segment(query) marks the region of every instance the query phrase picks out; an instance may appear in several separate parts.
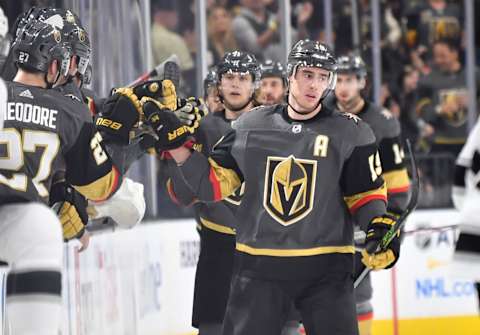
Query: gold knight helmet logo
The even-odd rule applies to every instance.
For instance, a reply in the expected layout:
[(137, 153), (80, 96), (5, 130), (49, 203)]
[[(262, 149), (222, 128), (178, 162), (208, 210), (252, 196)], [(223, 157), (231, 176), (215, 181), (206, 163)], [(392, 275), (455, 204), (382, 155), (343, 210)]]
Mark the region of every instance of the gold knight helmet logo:
[(286, 158), (284, 157), (268, 157), (266, 171), (264, 194), (264, 206), (267, 211), (276, 221), (285, 226), (293, 224), (297, 222), (309, 214), (313, 207), (317, 162), (313, 160), (297, 159), (292, 155)]

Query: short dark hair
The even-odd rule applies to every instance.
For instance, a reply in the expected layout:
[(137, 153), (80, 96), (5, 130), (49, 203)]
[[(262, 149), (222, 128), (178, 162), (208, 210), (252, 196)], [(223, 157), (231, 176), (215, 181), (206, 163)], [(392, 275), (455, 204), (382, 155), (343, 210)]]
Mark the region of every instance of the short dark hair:
[(447, 46), (451, 51), (455, 51), (459, 52), (460, 50), (460, 42), (458, 39), (446, 38), (442, 38), (433, 42), (433, 47), (436, 45), (441, 44)]
[(176, 10), (175, 0), (152, 0), (151, 3), (151, 7), (153, 12), (158, 11), (162, 11), (160, 10), (167, 11), (172, 11)]

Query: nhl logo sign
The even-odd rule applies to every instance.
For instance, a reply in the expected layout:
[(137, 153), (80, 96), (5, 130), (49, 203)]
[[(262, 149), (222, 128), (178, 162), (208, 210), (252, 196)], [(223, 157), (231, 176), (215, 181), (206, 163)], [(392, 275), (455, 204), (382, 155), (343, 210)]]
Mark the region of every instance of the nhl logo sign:
[(272, 218), (284, 226), (292, 225), (302, 219), (310, 213), (313, 208), (313, 202), (314, 198), (317, 162), (313, 160), (298, 159), (291, 155), (288, 157), (268, 157), (267, 162), (265, 180), (263, 205)]

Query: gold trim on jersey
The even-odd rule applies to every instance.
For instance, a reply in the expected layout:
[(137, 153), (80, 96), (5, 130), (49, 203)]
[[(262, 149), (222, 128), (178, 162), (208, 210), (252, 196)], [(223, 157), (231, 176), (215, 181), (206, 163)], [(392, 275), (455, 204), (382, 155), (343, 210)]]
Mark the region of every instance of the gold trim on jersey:
[(202, 224), (202, 226), (204, 226), (209, 229), (217, 232), (225, 234), (234, 235), (236, 234), (235, 230), (229, 227), (221, 225), (200, 217), (200, 220)]
[(242, 198), (245, 192), (245, 183), (242, 183), (240, 187), (235, 190), (235, 192), (230, 195), (223, 200), (226, 201), (234, 205), (239, 206), (241, 205)]
[(466, 138), (451, 138), (439, 136), (434, 138), (434, 143), (439, 144), (445, 144), (458, 145), (463, 144), (466, 142)]
[(209, 178), (213, 188), (215, 200), (225, 199), (225, 198), (233, 193), (237, 188), (241, 186), (240, 179), (234, 170), (225, 168), (220, 166), (212, 159), (208, 157), (208, 160), (211, 166), (210, 174)]
[(432, 102), (430, 98), (422, 98), (416, 105), (415, 111), (416, 109), (416, 114), (420, 116), (423, 111), (422, 110), (425, 106), (429, 105)]
[(400, 192), (400, 190), (408, 190), (409, 186), (409, 180), (408, 173), (406, 168), (401, 168), (403, 169), (390, 171), (383, 174), (383, 178), (387, 186), (387, 192)]
[(257, 248), (249, 246), (245, 244), (240, 243), (236, 243), (236, 250), (252, 255), (259, 256), (291, 257), (312, 256), (324, 254), (341, 253), (355, 253), (355, 249), (353, 245), (339, 246), (327, 246), (304, 249), (277, 249)]
[(265, 175), (263, 206), (273, 219), (285, 226), (291, 225), (299, 221), (307, 216), (312, 211), (314, 199), (317, 167), (317, 161), (313, 160), (298, 159), (291, 155), (287, 157), (275, 157), (271, 156), (267, 157), (267, 161)]
[(109, 173), (102, 177), (89, 184), (85, 185), (77, 186), (79, 185), (73, 185), (75, 189), (83, 195), (89, 200), (98, 201), (104, 200), (110, 196), (113, 191), (118, 183), (118, 172), (113, 168)]
[(350, 211), (354, 211), (363, 205), (371, 200), (376, 199), (385, 200), (386, 202), (387, 196), (387, 192), (386, 183), (384, 182), (381, 187), (371, 190), (350, 196), (343, 197)]

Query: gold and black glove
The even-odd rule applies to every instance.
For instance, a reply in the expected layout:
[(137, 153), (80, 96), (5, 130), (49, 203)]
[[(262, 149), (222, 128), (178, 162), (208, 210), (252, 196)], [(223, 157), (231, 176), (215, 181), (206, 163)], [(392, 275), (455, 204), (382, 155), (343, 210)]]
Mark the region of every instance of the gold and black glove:
[(101, 133), (105, 140), (125, 145), (129, 143), (130, 139), (130, 132), (139, 122), (142, 109), (140, 101), (131, 88), (118, 88), (113, 91), (113, 95), (106, 99), (101, 109), (100, 113), (96, 115), (95, 120), (96, 127)]
[(76, 238), (81, 238), (85, 231), (85, 226), (87, 225), (88, 221), (87, 207), (88, 203), (85, 197), (84, 197), (71, 186), (63, 181), (52, 185), (50, 193), (50, 203), (57, 214), (62, 225), (63, 235), (64, 240), (67, 241)]
[(400, 244), (399, 233), (397, 233), (386, 249), (375, 253), (375, 250), (385, 235), (396, 222), (395, 216), (387, 214), (373, 218), (368, 227), (365, 243), (366, 247), (362, 252), (362, 261), (366, 267), (373, 269), (371, 270), (387, 269), (393, 267), (400, 255)]
[(187, 99), (179, 98), (177, 104), (178, 108), (174, 112), (177, 117), (186, 125), (187, 125), (192, 133), (199, 127), (200, 120), (208, 114), (208, 110), (202, 99), (191, 97)]
[(163, 80), (157, 80), (147, 81), (137, 85), (138, 86), (133, 87), (133, 91), (138, 98), (141, 99), (144, 97), (148, 97), (158, 101), (159, 102), (168, 109), (173, 110), (177, 110), (177, 99), (176, 90), (175, 86), (171, 80), (167, 79)]
[(168, 109), (158, 101), (148, 97), (143, 97), (142, 100), (143, 108), (143, 112), (145, 116), (145, 122), (152, 127), (157, 137), (155, 147), (157, 151), (171, 150), (182, 146), (187, 141), (191, 134), (187, 126), (182, 123), (177, 117), (172, 110)]

